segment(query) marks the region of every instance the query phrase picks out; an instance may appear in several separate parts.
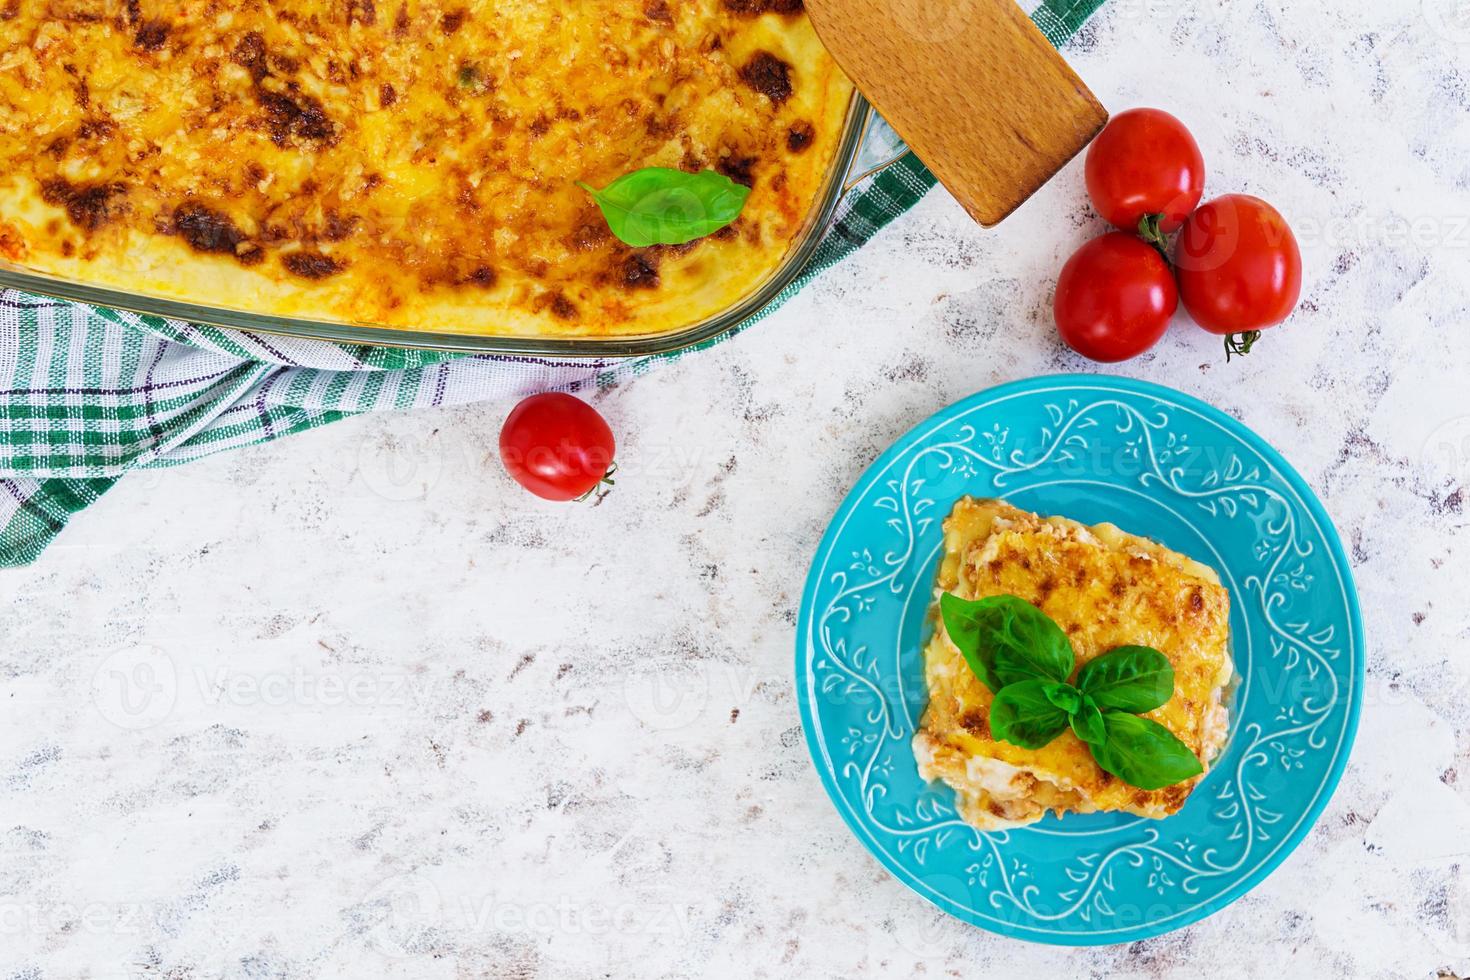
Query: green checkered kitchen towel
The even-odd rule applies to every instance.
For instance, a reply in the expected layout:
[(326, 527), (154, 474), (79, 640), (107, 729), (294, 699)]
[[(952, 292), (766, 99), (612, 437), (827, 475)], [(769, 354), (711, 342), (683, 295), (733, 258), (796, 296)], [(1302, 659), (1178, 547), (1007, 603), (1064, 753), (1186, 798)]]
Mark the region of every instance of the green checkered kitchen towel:
[[(306, 341), (184, 323), (2, 290), (0, 294), (0, 567), (33, 562), (73, 515), (91, 504), (130, 469), (176, 465), (224, 450), (277, 438), (365, 412), (462, 403), (547, 390), (610, 384), (670, 359), (675, 354), (617, 361), (462, 355)], [(802, 278), (790, 286), (766, 312), (780, 305), (815, 276), (850, 253), (934, 187), (934, 177), (911, 156), (866, 182), (847, 201)], [(1045, 0), (1031, 15), (1055, 45), (1069, 39), (1103, 0)]]

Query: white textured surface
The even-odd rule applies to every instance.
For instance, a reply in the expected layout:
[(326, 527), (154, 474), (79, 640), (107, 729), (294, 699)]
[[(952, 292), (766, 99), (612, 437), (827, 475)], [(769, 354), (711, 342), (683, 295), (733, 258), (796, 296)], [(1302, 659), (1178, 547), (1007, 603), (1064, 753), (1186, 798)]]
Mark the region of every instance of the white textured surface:
[(1470, 24), (1443, 3), (1120, 0), (1083, 31), (1070, 55), (1109, 105), (1160, 104), (1191, 123), (1211, 165), (1209, 192), (1253, 191), (1277, 203), (1301, 232), (1311, 281), (1300, 314), (1247, 361), (1225, 366), (1216, 340), (1180, 323), (1154, 354), (1121, 370), (1182, 388), (1235, 413), (1285, 452), (1323, 497), (1353, 555), (1370, 639), (1369, 696), (1352, 765), (1319, 826), (1290, 860), (1249, 897), (1192, 929), (1131, 946), (1073, 953), (1005, 941), (943, 918), (891, 880), (846, 832), (809, 765), (791, 689), (792, 633), (806, 562), (840, 496), (881, 448), (935, 409), (994, 382), (1086, 366), (1056, 346), (1048, 319), (1050, 283), (1066, 254), (1094, 232), (1075, 165), (999, 232), (981, 232), (937, 194), (772, 319), (738, 339), (596, 398), (621, 438), (619, 488), (598, 507), (544, 506), (514, 490), (492, 456), (504, 404), (359, 420), (178, 470), (131, 477), (70, 529), (39, 565), (0, 578), (0, 978), (614, 977), (1420, 976), (1470, 971), (1470, 544), (1463, 489), (1470, 478)]

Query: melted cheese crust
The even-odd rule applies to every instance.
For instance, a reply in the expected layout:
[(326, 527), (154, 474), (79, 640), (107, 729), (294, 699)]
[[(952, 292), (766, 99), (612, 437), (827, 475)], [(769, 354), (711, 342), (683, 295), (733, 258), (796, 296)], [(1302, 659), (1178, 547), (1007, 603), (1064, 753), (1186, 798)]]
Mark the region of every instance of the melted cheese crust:
[[(797, 0), (337, 0), (33, 0), (0, 0), (0, 259), (79, 282), (204, 304), (279, 315), (473, 334), (560, 336), (652, 335), (679, 329), (730, 307), (773, 273), (808, 223), (840, 141), (853, 89), (820, 44)], [(718, 170), (754, 188), (744, 213), (730, 229), (687, 246), (633, 250), (617, 241), (577, 179), (602, 187), (623, 173), (646, 166)]]
[[(939, 572), (936, 597), (947, 591), (969, 600), (1010, 593), (1033, 603), (1062, 626), (1073, 642), (1078, 667), (1118, 646), (1141, 643), (1163, 651), (1175, 669), (1175, 694), (1167, 704), (1145, 716), (1167, 727), (1208, 765), (1222, 749), (1229, 726), (1223, 696), (1234, 675), (1229, 650), (1229, 595), (1212, 569), (1148, 540), (1124, 533), (1111, 524), (1089, 528), (1061, 517), (1044, 519), (996, 500), (960, 500), (945, 524), (946, 552)], [(931, 700), (913, 744), (922, 776), (945, 781), (956, 790), (962, 818), (983, 830), (1001, 829), (1035, 822), (1047, 813), (1119, 811), (1157, 819), (1179, 811), (1200, 778), (1152, 792), (1129, 786), (1097, 766), (1086, 746), (1069, 730), (1040, 750), (1029, 750), (993, 739), (987, 722), (993, 695), (972, 672), (940, 624), (926, 653), (925, 668)]]

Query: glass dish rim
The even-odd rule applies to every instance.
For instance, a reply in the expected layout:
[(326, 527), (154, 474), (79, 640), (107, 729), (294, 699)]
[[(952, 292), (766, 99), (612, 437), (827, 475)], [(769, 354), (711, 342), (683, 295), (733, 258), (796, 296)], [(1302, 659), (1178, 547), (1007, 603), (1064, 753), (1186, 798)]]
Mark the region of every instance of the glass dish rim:
[(654, 335), (619, 337), (550, 337), (459, 334), (263, 314), (153, 296), (22, 270), (0, 261), (0, 286), (85, 304), (216, 327), (322, 342), (471, 354), (588, 359), (633, 357), (669, 354), (709, 342), (733, 330), (763, 310), (803, 273), (832, 224), (841, 203), (860, 181), (898, 159), (889, 160), (858, 175), (853, 174), (876, 113), (860, 92), (854, 90), (844, 121), (840, 142), (803, 231), (773, 272), (760, 285), (727, 308), (687, 326)]

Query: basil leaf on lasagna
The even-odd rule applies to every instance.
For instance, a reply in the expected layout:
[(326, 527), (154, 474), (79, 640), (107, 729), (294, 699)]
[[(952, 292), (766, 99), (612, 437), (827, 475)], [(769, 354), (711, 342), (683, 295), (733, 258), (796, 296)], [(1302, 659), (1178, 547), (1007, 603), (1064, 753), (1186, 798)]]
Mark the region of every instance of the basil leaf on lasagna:
[(1174, 694), (1174, 669), (1163, 653), (1150, 647), (1132, 645), (1119, 647), (1087, 663), (1079, 672), (1076, 685), (1103, 709), (1140, 713), (1154, 710), (1166, 704)]
[(751, 189), (709, 169), (698, 173), (655, 167), (638, 170), (620, 177), (601, 190), (578, 180), (577, 185), (593, 197), (614, 235), (628, 246), (681, 245), (711, 234), (730, 224), (740, 216)]
[(1107, 735), (1102, 713), (1097, 704), (1085, 694), (1080, 697), (1078, 707), (1070, 712), (1070, 726), (1080, 740), (1091, 745), (1097, 745), (1106, 741)]
[(979, 600), (977, 619), (979, 623), (979, 655), (988, 665), (1001, 687), (1035, 678), (1063, 683), (1071, 676), (1076, 658), (1071, 642), (1061, 627), (1034, 605), (1016, 596), (1002, 595)]
[(1090, 744), (1094, 759), (1100, 767), (1128, 784), (1144, 790), (1156, 790), (1177, 784), (1200, 774), (1203, 770), (1200, 761), (1191, 750), (1165, 727), (1151, 720), (1127, 713), (1108, 713), (1101, 716), (1106, 737), (1104, 742)]
[(940, 599), (940, 609), (944, 627), (950, 640), (959, 651), (972, 671), (992, 693), (998, 692), (1004, 685), (1000, 683), (993, 672), (990, 661), (980, 656), (981, 643), (982, 619), (985, 613), (981, 603), (965, 600), (946, 592)]
[(1070, 713), (1076, 712), (1080, 707), (1083, 695), (1077, 688), (1070, 684), (1064, 683), (1054, 683), (1045, 685), (1044, 690), (1045, 695), (1052, 704), (1064, 711)]
[(1010, 685), (998, 692), (990, 709), (989, 720), (990, 729), (995, 738), (1028, 749), (1039, 749), (1047, 745), (1068, 727), (1068, 713), (1051, 702), (1045, 690), (1049, 682), (1033, 679)]

